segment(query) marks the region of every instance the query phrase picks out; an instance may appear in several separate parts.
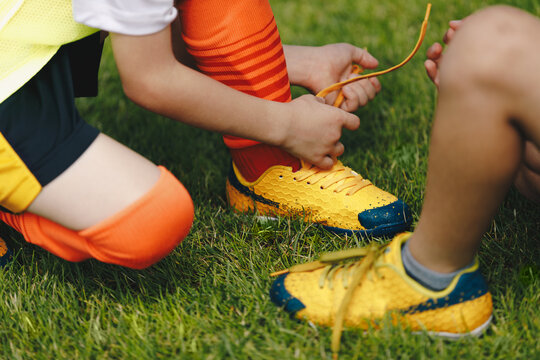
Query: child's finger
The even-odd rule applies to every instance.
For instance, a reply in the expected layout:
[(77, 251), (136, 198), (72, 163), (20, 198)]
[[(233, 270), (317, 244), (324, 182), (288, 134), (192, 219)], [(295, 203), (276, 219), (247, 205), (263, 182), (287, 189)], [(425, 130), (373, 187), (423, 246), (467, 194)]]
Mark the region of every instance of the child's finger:
[(344, 89), (345, 101), (342, 107), (346, 111), (350, 112), (357, 111), (358, 107), (363, 106), (367, 104), (369, 100), (368, 96), (365, 92), (362, 87), (357, 87), (353, 88), (349, 88), (345, 91)]
[(364, 106), (368, 103), (370, 99), (374, 98), (376, 93), (375, 89), (367, 79), (359, 81), (355, 87), (349, 89), (349, 93), (350, 95), (347, 99), (350, 106), (354, 106), (354, 108), (349, 111), (354, 111), (360, 106)]
[(460, 20), (453, 20), (449, 22), (449, 26), (454, 30), (456, 30), (460, 27), (463, 22), (464, 19)]
[(364, 68), (373, 69), (377, 67), (378, 65), (378, 60), (374, 57), (366, 50), (361, 48), (355, 47), (353, 53), (353, 62), (358, 64)]
[[(341, 77), (340, 82), (356, 77), (357, 75), (363, 71), (363, 68), (357, 64), (353, 64), (351, 67), (350, 71), (349, 71)], [(347, 111), (352, 111), (347, 107), (342, 105), (345, 98), (343, 91), (342, 89), (341, 91), (339, 91), (333, 103), (333, 106), (337, 107), (341, 107), (343, 109)], [(355, 86), (357, 85), (352, 85)]]
[(331, 155), (335, 159), (343, 154), (345, 149), (343, 144), (341, 142), (337, 142), (334, 147), (334, 149)]
[(438, 87), (438, 69), (437, 64), (433, 61), (429, 59), (425, 61), (424, 65), (428, 76), (437, 87)]
[(344, 111), (345, 119), (344, 117), (343, 123), (343, 127), (349, 130), (357, 130), (360, 125), (360, 121), (359, 117), (353, 114)]
[(316, 101), (320, 102), (320, 103), (324, 104), (326, 103), (326, 99), (325, 98), (316, 96), (317, 97), (314, 97)]
[(359, 81), (359, 84), (362, 88), (364, 92), (367, 96), (369, 100), (373, 100), (375, 97), (377, 93), (377, 89), (375, 87), (369, 79), (365, 79), (364, 81)]
[(455, 30), (451, 28), (449, 29), (448, 29), (443, 38), (443, 40), (445, 44), (449, 44), (449, 43), (453, 37), (455, 33)]
[(360, 106), (366, 105), (369, 100), (374, 98), (376, 94), (376, 90), (372, 83), (367, 79), (365, 79), (348, 85), (343, 88), (343, 94), (345, 98), (346, 108), (343, 110), (350, 111), (354, 111)]
[(328, 170), (332, 168), (334, 164), (334, 159), (330, 156), (324, 156), (321, 160), (317, 161), (313, 161), (313, 165), (314, 165), (324, 170)]
[(439, 43), (435, 43), (429, 47), (426, 54), (428, 59), (435, 61), (441, 56), (443, 49), (441, 44)]
[(380, 82), (377, 77), (371, 77), (373, 78), (369, 78), (369, 80), (373, 85), (375, 88), (377, 93), (381, 91), (382, 87)]

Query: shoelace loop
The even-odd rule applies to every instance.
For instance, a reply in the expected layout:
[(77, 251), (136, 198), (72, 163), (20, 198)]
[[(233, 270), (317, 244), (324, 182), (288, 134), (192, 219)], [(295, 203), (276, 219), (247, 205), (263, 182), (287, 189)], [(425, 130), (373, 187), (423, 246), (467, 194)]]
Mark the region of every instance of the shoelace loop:
[(337, 185), (333, 191), (337, 193), (347, 189), (345, 195), (349, 196), (354, 194), (365, 187), (372, 184), (369, 180), (365, 179), (360, 175), (338, 161), (331, 170), (323, 170), (315, 166), (308, 164), (306, 164), (299, 170), (295, 173), (294, 180), (301, 182), (302, 181), (306, 181), (309, 185), (314, 185), (320, 182), (320, 188), (324, 190), (335, 184)]

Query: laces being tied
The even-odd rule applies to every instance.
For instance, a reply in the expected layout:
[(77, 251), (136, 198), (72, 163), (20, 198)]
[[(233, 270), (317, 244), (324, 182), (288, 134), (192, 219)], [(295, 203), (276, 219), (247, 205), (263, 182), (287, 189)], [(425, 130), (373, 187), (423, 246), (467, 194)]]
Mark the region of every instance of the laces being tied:
[[(417, 42), (411, 53), (400, 63), (394, 66), (384, 70), (358, 76), (332, 85), (320, 91), (316, 96), (323, 97), (334, 91), (339, 90), (346, 85), (360, 80), (382, 75), (398, 69), (407, 63), (416, 54), (422, 43), (426, 33), (431, 7), (431, 3), (428, 2), (425, 15), (421, 28), (420, 34)], [(341, 90), (333, 105), (339, 108), (344, 98)], [(360, 73), (364, 70), (357, 65), (354, 65), (351, 72), (356, 74)]]
[(332, 169), (328, 170), (323, 170), (315, 166), (306, 163), (302, 168), (295, 173), (295, 181), (305, 181), (310, 185), (319, 185), (322, 190), (330, 187), (335, 184), (336, 185), (333, 191), (337, 193), (347, 190), (345, 195), (349, 196), (354, 194), (361, 189), (372, 184), (369, 180), (363, 178), (358, 174), (338, 161)]
[(340, 346), (340, 341), (343, 328), (344, 319), (354, 292), (365, 277), (378, 276), (377, 270), (380, 265), (377, 261), (380, 257), (387, 245), (372, 245), (363, 248), (351, 249), (330, 253), (322, 254), (318, 260), (313, 262), (296, 265), (287, 270), (279, 271), (271, 274), (271, 276), (276, 276), (289, 273), (312, 271), (317, 269), (324, 268), (319, 279), (319, 288), (327, 286), (331, 289), (335, 286), (334, 282), (340, 276), (342, 285), (346, 290), (335, 316), (333, 328), (331, 347), (333, 354), (333, 359), (337, 359)]

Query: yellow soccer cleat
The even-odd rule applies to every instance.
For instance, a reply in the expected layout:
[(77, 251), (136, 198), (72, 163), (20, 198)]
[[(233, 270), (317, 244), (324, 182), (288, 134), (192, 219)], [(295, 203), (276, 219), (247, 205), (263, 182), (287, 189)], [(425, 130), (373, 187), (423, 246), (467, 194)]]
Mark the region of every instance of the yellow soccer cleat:
[(391, 235), (406, 230), (410, 225), (412, 218), (409, 208), (405, 203), (394, 196), (376, 187), (372, 183), (338, 161), (331, 170), (326, 170), (304, 163), (298, 171), (293, 172), (291, 167), (278, 165), (270, 167), (254, 182), (246, 181), (233, 163), (226, 184), (226, 190), (229, 203), (232, 207), (241, 212), (255, 211), (261, 216), (298, 216), (322, 225), (329, 230), (339, 233), (356, 233), (376, 236)]
[(334, 327), (332, 350), (337, 354), (342, 326), (365, 329), (382, 326), (385, 321), (415, 331), (425, 331), (432, 334), (452, 338), (457, 338), (467, 335), (480, 335), (488, 326), (492, 317), (492, 300), (486, 284), (478, 268), (478, 260), (472, 266), (460, 272), (453, 280), (447, 288), (441, 291), (432, 291), (420, 285), (406, 274), (401, 259), (401, 248), (411, 233), (398, 234), (388, 246), (371, 246), (366, 248), (354, 249), (323, 255), (319, 261), (296, 266), (279, 276), (274, 282), (270, 291), (271, 300), (299, 319), (304, 319), (316, 324)]

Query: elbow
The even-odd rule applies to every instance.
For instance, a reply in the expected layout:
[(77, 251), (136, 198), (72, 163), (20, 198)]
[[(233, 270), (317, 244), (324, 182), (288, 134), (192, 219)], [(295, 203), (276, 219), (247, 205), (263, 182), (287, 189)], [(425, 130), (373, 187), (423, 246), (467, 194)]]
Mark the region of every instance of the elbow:
[(162, 95), (164, 91), (162, 84), (159, 80), (159, 74), (149, 72), (145, 74), (138, 74), (135, 76), (122, 76), (121, 78), (123, 90), (126, 97), (139, 106), (153, 112), (161, 113), (162, 104), (161, 103), (164, 97)]
[(139, 106), (143, 107), (148, 109), (152, 103), (151, 99), (153, 98), (152, 89), (152, 84), (147, 80), (143, 78), (137, 79), (122, 79), (122, 84), (124, 93), (126, 97)]

